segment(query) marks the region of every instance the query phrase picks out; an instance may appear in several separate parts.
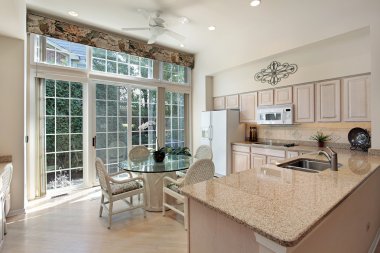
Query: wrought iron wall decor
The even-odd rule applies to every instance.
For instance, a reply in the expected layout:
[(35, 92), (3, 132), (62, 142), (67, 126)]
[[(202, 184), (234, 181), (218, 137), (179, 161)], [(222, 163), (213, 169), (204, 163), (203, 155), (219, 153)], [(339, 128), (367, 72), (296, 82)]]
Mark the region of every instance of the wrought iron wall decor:
[(266, 69), (262, 69), (260, 72), (256, 73), (254, 78), (256, 81), (260, 81), (263, 83), (267, 82), (273, 86), (280, 82), (282, 78), (288, 78), (290, 74), (294, 74), (297, 70), (298, 68), (296, 64), (292, 64), (284, 63), (282, 64), (276, 61), (272, 61)]

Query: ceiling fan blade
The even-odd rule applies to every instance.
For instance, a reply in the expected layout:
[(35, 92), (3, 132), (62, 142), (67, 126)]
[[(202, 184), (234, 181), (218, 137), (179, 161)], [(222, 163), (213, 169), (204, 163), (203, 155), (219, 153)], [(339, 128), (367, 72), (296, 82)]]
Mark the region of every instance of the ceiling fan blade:
[(143, 27), (145, 28), (122, 28), (123, 31), (133, 31), (144, 30), (148, 30), (151, 28), (147, 27)]
[(165, 33), (169, 36), (181, 42), (184, 42), (186, 38), (186, 37), (180, 34), (168, 29), (165, 29)]

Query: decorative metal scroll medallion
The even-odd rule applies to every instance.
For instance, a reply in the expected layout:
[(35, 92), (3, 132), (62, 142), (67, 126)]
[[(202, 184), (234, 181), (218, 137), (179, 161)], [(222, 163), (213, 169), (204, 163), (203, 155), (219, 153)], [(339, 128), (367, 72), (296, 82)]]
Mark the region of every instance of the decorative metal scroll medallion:
[(262, 69), (260, 72), (256, 73), (254, 78), (256, 81), (260, 81), (263, 83), (267, 82), (273, 86), (275, 85), (283, 79), (281, 78), (288, 78), (290, 74), (294, 74), (297, 70), (298, 68), (296, 64), (292, 64), (284, 63), (282, 64), (276, 61), (272, 61), (266, 69)]

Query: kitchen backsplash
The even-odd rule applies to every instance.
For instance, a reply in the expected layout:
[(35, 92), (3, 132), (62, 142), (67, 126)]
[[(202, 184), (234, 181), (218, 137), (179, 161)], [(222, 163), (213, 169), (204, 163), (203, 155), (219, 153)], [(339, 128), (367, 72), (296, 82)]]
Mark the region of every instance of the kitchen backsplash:
[(314, 134), (318, 131), (321, 131), (326, 134), (329, 134), (333, 137), (331, 142), (338, 143), (349, 144), (348, 137), (348, 133), (353, 127), (358, 127), (366, 129), (370, 132), (371, 122), (355, 122), (353, 123), (341, 122), (338, 123), (313, 123), (297, 124), (286, 126), (267, 126), (251, 124), (246, 124), (246, 139), (249, 138), (249, 127), (253, 126), (257, 127), (258, 135), (258, 139), (277, 140), (292, 140), (296, 142), (310, 141), (310, 136)]

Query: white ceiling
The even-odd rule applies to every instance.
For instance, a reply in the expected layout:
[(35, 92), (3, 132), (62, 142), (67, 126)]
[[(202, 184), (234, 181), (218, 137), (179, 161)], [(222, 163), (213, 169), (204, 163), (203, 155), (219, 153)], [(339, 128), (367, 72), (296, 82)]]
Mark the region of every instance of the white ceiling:
[(0, 35), (6, 36), (19, 39), (25, 39), (25, 25), (26, 21), (25, 17), (26, 13), (25, 6), (25, 0), (14, 0), (10, 1), (6, 0), (0, 0)]
[[(27, 6), (31, 9), (72, 20), (118, 33), (122, 33), (121, 27), (139, 27), (146, 26), (147, 22), (136, 10), (140, 8), (163, 11), (163, 16), (174, 22), (171, 29), (187, 37), (184, 48), (180, 48), (178, 42), (164, 35), (158, 39), (158, 44), (197, 54), (201, 59), (212, 59), (208, 64), (210, 72), (216, 72), (231, 67), (308, 44), (325, 39), (369, 25), (373, 16), (379, 15), (379, 0), (334, 0), (326, 1), (304, 0), (262, 0), (262, 4), (258, 7), (249, 7), (249, 0), (130, 0), (60, 0), (27, 0)], [(131, 37), (147, 40), (149, 36), (148, 31), (137, 31), (124, 33)], [(184, 16), (190, 18), (190, 23), (183, 25), (175, 22), (175, 17)], [(68, 15), (69, 10), (77, 11), (80, 15), (75, 18)], [(211, 25), (216, 26), (216, 30), (211, 32), (206, 28)]]

